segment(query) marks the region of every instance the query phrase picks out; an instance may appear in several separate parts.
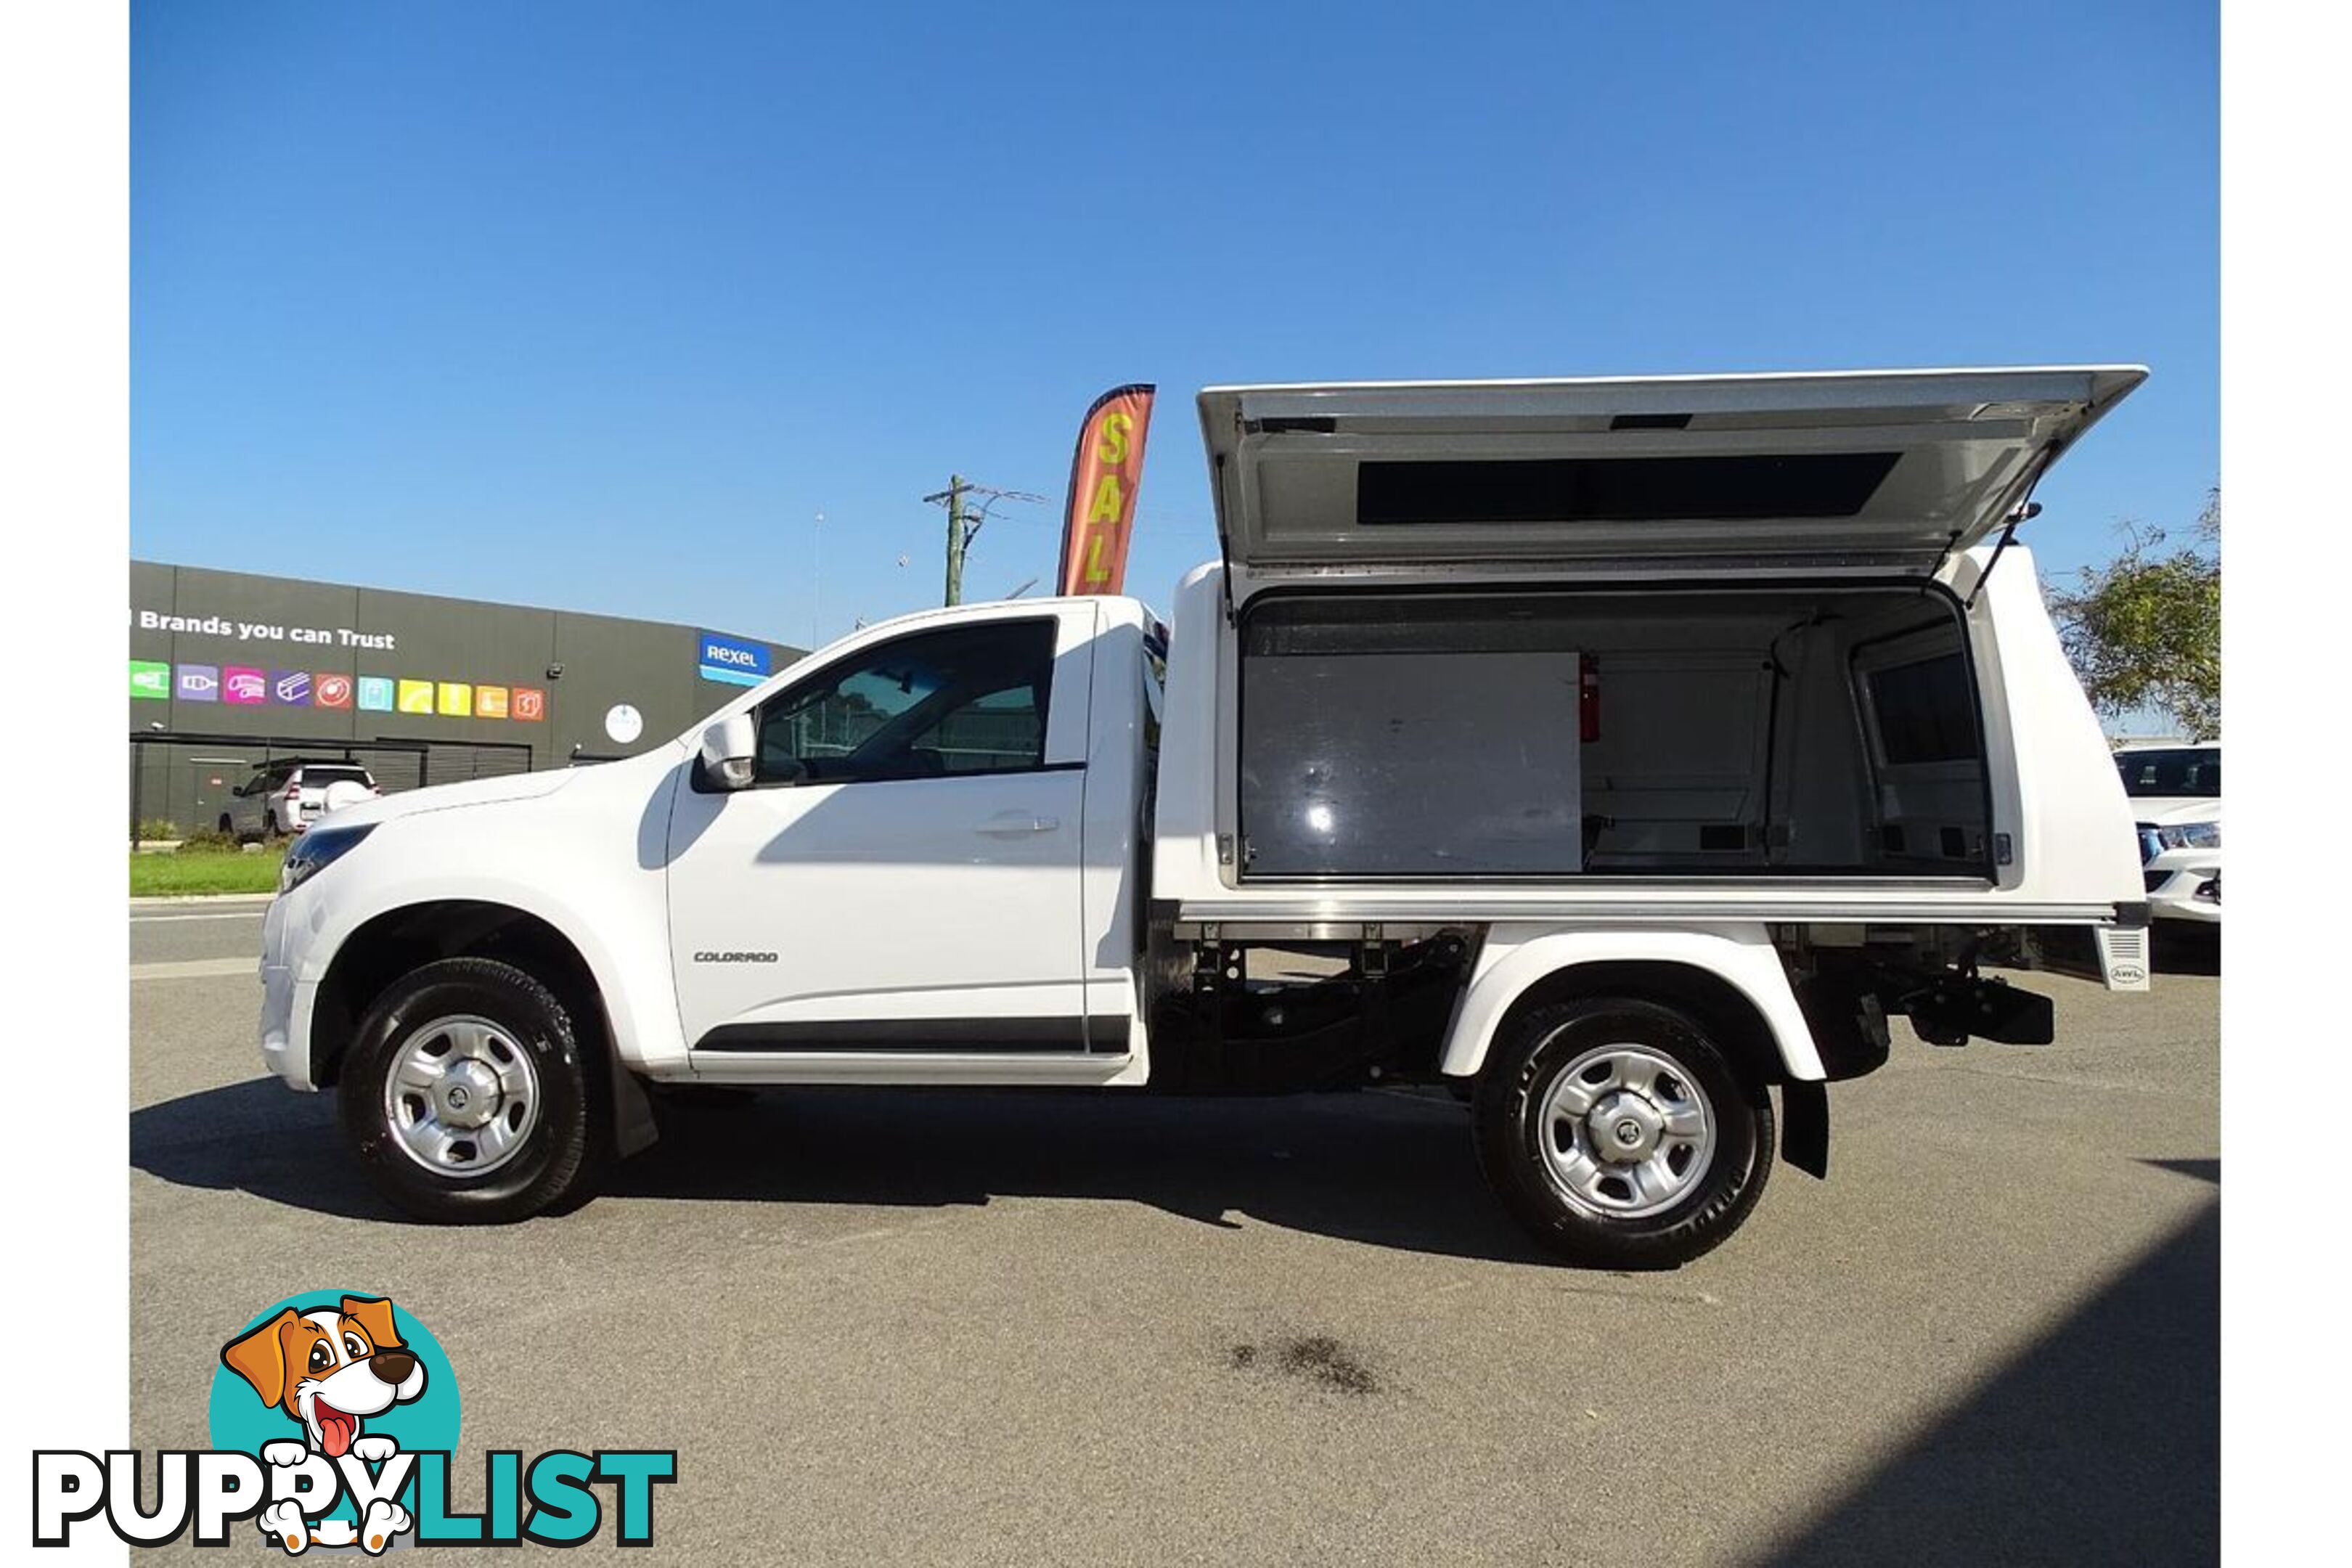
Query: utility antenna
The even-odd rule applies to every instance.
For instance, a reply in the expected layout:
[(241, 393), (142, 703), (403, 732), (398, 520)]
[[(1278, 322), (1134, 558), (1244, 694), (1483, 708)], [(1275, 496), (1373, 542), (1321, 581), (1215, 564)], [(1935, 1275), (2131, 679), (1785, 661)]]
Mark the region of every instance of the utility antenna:
[(814, 515), (814, 562), (811, 648), (821, 646), (819, 628), (822, 607), (822, 531), (824, 516), (821, 510)]

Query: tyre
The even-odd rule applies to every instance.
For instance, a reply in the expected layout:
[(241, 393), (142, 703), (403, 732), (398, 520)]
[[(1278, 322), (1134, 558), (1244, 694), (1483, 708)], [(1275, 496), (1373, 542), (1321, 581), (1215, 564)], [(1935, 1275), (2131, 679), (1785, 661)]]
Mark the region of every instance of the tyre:
[(391, 986), (362, 1019), (344, 1063), (338, 1089), (340, 1117), (347, 1142), (379, 1193), (415, 1217), (438, 1222), (499, 1223), (521, 1219), (585, 1194), (592, 1179), (590, 1056), (561, 999), (531, 975), (506, 963), (457, 957), (424, 965)]
[(1611, 1268), (1673, 1268), (1704, 1254), (1733, 1234), (1759, 1201), (1769, 1176), (1774, 1146), (1774, 1121), (1768, 1092), (1745, 1081), (1696, 1020), (1668, 1006), (1632, 998), (1591, 998), (1538, 1007), (1511, 1022), (1494, 1043), (1474, 1096), (1474, 1129), (1482, 1173), (1506, 1208), (1543, 1247), (1573, 1264)]

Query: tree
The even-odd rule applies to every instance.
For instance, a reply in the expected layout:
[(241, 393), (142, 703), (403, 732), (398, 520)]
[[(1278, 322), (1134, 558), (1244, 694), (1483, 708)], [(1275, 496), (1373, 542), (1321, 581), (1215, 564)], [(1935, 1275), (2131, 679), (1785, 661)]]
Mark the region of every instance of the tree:
[(2221, 628), (2220, 493), (2212, 489), (2195, 527), (2196, 543), (2164, 552), (2165, 531), (2127, 522), (2120, 526), (2127, 543), (2119, 555), (2105, 565), (2081, 568), (2074, 590), (2057, 589), (2051, 596), (2064, 648), (2095, 710), (2113, 717), (2151, 708), (2167, 715), (2195, 740), (2215, 739), (2221, 727)]

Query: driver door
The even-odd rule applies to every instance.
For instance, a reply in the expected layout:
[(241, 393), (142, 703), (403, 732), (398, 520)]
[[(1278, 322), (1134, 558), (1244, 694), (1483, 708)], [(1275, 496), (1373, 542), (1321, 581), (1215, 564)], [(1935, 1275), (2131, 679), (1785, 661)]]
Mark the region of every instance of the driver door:
[(756, 710), (759, 743), (754, 785), (730, 794), (681, 786), (668, 826), (671, 938), (684, 1033), (697, 1060), (740, 1072), (761, 1058), (1086, 1052), (1080, 837), (1096, 607), (1011, 605), (859, 644), (765, 700)]

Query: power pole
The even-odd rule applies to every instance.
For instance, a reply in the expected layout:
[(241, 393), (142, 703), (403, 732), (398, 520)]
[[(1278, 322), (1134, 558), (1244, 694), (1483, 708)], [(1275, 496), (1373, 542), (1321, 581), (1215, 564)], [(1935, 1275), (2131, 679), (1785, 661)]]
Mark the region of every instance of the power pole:
[[(971, 543), (976, 539), (993, 507), (1001, 501), (1013, 500), (1042, 504), (1046, 498), (1034, 493), (979, 485), (959, 475), (951, 475), (950, 488), (922, 498), (927, 504), (944, 504), (948, 513), (944, 605), (956, 605), (961, 602), (963, 570)], [(963, 498), (973, 493), (988, 499), (976, 510), (967, 510)]]
[(966, 554), (971, 540), (966, 532), (962, 500), (969, 487), (961, 475), (951, 475), (950, 487), (946, 494), (948, 519), (944, 605), (951, 606), (961, 604), (963, 571)]

